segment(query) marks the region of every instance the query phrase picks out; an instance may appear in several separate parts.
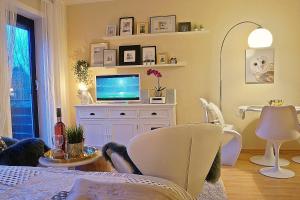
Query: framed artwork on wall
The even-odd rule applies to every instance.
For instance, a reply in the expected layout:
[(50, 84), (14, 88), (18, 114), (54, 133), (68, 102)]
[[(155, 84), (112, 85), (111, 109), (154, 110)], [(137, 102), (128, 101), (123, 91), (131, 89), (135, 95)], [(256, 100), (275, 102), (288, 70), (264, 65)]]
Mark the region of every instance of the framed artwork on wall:
[(156, 64), (156, 46), (145, 46), (143, 47), (142, 48), (142, 64), (145, 65), (152, 65)]
[(175, 32), (176, 30), (176, 15), (170, 15), (168, 16), (162, 16), (150, 17), (150, 32), (153, 33), (158, 33)]
[(106, 36), (109, 37), (116, 36), (117, 34), (117, 25), (108, 25), (106, 29)]
[(119, 62), (120, 66), (129, 65), (140, 65), (141, 63), (141, 46), (139, 45), (131, 45), (129, 46), (119, 46)]
[(104, 56), (103, 58), (104, 62), (104, 66), (116, 66), (117, 64), (117, 63), (116, 60), (117, 62), (116, 56), (117, 58), (117, 50), (115, 49), (104, 49)]
[(181, 32), (187, 32), (191, 31), (191, 22), (181, 22), (179, 23), (178, 24), (178, 31)]
[(245, 78), (245, 82), (248, 84), (259, 84), (270, 83), (274, 83), (274, 49), (272, 48), (266, 48), (262, 49), (247, 49), (245, 54), (246, 61)]
[(103, 61), (104, 49), (108, 49), (108, 43), (99, 43), (95, 44), (91, 44), (91, 66), (95, 67), (98, 66), (103, 66)]
[(139, 22), (141, 23), (137, 23), (137, 34), (147, 34), (148, 32), (148, 26), (149, 26), (147, 22)]
[(119, 25), (119, 30), (120, 36), (133, 35), (134, 33), (134, 17), (122, 17), (124, 18), (120, 18)]

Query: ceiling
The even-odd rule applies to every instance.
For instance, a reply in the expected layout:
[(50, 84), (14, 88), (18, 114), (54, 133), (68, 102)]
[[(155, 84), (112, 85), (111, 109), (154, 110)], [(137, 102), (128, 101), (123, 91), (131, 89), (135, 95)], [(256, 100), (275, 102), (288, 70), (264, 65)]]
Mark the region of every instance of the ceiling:
[(114, 1), (112, 0), (64, 0), (65, 4), (67, 5), (82, 4), (88, 3), (101, 2)]

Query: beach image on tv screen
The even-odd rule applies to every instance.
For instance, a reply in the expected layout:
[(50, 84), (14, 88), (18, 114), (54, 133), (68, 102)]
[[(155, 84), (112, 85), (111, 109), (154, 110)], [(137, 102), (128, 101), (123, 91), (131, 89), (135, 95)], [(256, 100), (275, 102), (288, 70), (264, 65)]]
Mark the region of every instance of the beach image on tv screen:
[(139, 100), (140, 91), (139, 90), (139, 79), (138, 75), (134, 75), (130, 76), (99, 76), (96, 78), (97, 96), (97, 100)]

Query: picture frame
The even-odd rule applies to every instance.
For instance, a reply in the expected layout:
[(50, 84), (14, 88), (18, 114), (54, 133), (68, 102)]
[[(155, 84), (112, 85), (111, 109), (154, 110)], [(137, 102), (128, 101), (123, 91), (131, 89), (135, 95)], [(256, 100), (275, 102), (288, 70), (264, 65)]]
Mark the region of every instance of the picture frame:
[(191, 22), (179, 22), (178, 25), (178, 32), (187, 32), (191, 31)]
[(91, 44), (91, 62), (90, 62), (92, 67), (103, 66), (104, 63), (103, 60), (104, 49), (108, 49), (108, 43), (94, 43), (96, 44)]
[(107, 66), (116, 66), (117, 64), (117, 50), (115, 49), (104, 49), (104, 53), (103, 58), (104, 64), (102, 65)]
[(247, 49), (245, 52), (245, 64), (246, 62), (245, 71), (245, 80), (246, 84), (270, 84), (274, 83), (274, 75), (275, 71), (274, 68), (274, 49), (272, 48), (263, 48), (261, 49)]
[(140, 22), (138, 23), (137, 24), (137, 34), (148, 34), (148, 28), (149, 26), (148, 22)]
[(157, 55), (157, 63), (160, 64), (168, 64), (168, 55), (165, 53), (161, 53)]
[(129, 46), (119, 46), (119, 64), (120, 66), (129, 65), (140, 65), (141, 63), (141, 46), (139, 45), (131, 45)]
[(122, 36), (133, 35), (134, 33), (134, 17), (122, 17), (124, 18), (120, 18), (119, 23), (119, 35)]
[(109, 37), (116, 36), (117, 34), (117, 25), (107, 25), (106, 30), (106, 36)]
[(142, 64), (145, 65), (155, 65), (156, 63), (157, 58), (156, 55), (156, 46), (143, 46), (142, 49)]
[(172, 32), (176, 32), (176, 15), (169, 15), (167, 16), (160, 16), (150, 17), (150, 32), (153, 33), (163, 33)]

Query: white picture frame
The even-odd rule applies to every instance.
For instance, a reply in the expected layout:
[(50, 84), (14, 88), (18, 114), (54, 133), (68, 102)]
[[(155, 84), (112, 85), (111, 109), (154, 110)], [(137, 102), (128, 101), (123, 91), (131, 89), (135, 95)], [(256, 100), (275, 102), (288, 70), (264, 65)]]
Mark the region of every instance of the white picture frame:
[(117, 35), (117, 25), (107, 25), (106, 30), (106, 36), (108, 37), (112, 37)]
[(117, 50), (115, 49), (104, 49), (104, 56), (103, 61), (104, 59), (104, 64), (102, 65), (107, 66), (116, 66), (117, 64)]
[(168, 16), (162, 16), (150, 17), (150, 32), (153, 33), (163, 33), (172, 32), (176, 32), (176, 15), (170, 15)]
[(142, 64), (145, 65), (155, 65), (156, 63), (156, 46), (143, 46), (142, 49)]
[(265, 48), (261, 49), (247, 49), (245, 53), (245, 60), (246, 65), (245, 70), (245, 82), (248, 84), (270, 84), (274, 83), (274, 49), (272, 48)]
[(108, 43), (98, 43), (94, 44), (91, 44), (91, 65), (92, 67), (103, 66), (104, 62), (103, 61), (104, 49), (108, 49)]

